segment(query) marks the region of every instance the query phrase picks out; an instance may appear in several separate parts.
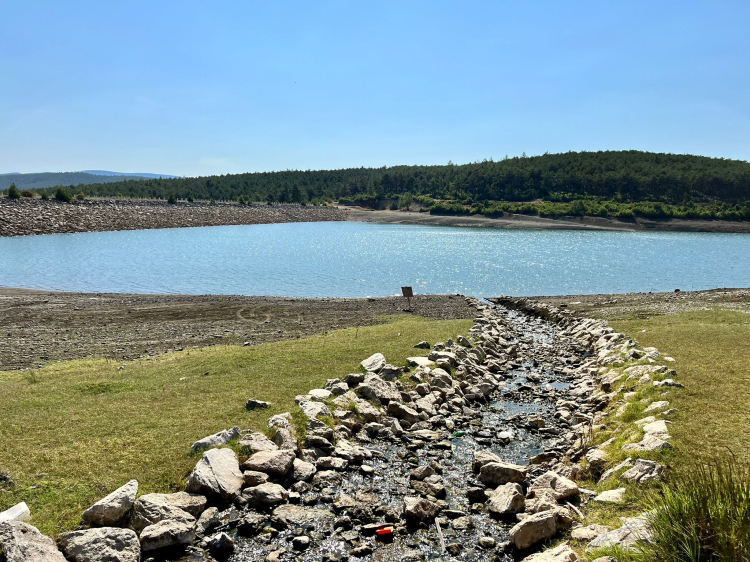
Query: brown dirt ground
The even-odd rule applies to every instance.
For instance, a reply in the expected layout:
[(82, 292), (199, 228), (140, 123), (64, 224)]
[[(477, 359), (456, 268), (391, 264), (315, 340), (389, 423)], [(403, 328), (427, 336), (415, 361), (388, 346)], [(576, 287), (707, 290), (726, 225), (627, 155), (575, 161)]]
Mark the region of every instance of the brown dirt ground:
[(578, 315), (602, 318), (620, 318), (629, 316), (643, 318), (651, 316), (676, 314), (682, 312), (708, 310), (719, 308), (741, 312), (750, 313), (750, 289), (716, 289), (704, 291), (683, 291), (664, 293), (639, 293), (596, 295), (552, 296), (533, 297), (534, 299), (573, 311)]
[(433, 215), (411, 211), (370, 210), (359, 207), (339, 207), (347, 211), (346, 220), (350, 221), (395, 224), (417, 224), (424, 225), (488, 227), (506, 229), (557, 229), (631, 231), (677, 231), (700, 232), (750, 233), (750, 221), (720, 221), (670, 219), (664, 220), (650, 220), (642, 218), (625, 220), (596, 217), (570, 217), (548, 218), (515, 214), (506, 214), (500, 218), (489, 218), (481, 215), (463, 216), (453, 216)]
[[(94, 356), (121, 360), (158, 355), (171, 350), (222, 344), (257, 344), (312, 335), (334, 329), (377, 324), (387, 315), (405, 314), (406, 302), (400, 297), (360, 299), (306, 299), (228, 296), (139, 295), (49, 292), (15, 289), (0, 289), (0, 370), (32, 368), (50, 361), (68, 360)], [(472, 318), (473, 314), (462, 297), (451, 295), (414, 297), (410, 314), (436, 319)]]

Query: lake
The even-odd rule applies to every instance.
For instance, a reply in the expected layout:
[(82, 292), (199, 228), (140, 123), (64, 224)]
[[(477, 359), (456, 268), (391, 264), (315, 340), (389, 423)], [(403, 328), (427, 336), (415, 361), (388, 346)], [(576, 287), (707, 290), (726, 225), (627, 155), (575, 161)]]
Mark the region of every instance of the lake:
[(517, 230), (337, 222), (320, 222), (28, 236), (0, 239), (0, 286), (89, 292), (228, 294), (307, 297), (346, 297), (385, 296), (399, 293), (402, 285), (412, 285), (416, 293), (460, 293), (486, 297), (501, 295), (550, 295), (689, 290), (750, 286), (750, 234), (576, 231), (570, 230)]

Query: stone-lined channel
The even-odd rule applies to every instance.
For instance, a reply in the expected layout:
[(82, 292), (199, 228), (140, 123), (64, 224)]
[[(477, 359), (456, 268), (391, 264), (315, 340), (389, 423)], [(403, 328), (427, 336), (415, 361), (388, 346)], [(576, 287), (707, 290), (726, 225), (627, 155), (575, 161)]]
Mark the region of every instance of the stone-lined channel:
[[(479, 482), (472, 465), (478, 452), (490, 451), (509, 464), (528, 465), (526, 480), (547, 471), (541, 460), (561, 458), (568, 447), (563, 437), (568, 425), (555, 416), (556, 404), (569, 399), (568, 388), (587, 353), (570, 339), (560, 336), (561, 328), (547, 321), (497, 306), (485, 322), (475, 325), (474, 336), (489, 328), (495, 330), (499, 353), (506, 359), (489, 363), (498, 384), (481, 399), (412, 425), (397, 437), (382, 424), (369, 424), (357, 433), (358, 441), (372, 452), (372, 458), (362, 461), (372, 468), (372, 474), (364, 474), (355, 461), (349, 464), (338, 485), (292, 485), (301, 492), (293, 497), (301, 507), (277, 509), (268, 522), (270, 528), (250, 539), (239, 536), (232, 562), (248, 562), (266, 559), (344, 560), (350, 557), (386, 561), (441, 557), (446, 546), (445, 558), (464, 561), (487, 560), (489, 556), (512, 560), (508, 531), (517, 521), (515, 517), (495, 517), (487, 511), (486, 495), (494, 489)], [(415, 524), (401, 520), (405, 497), (419, 495), (435, 500), (443, 509), (436, 520), (440, 527), (440, 535), (434, 522)], [(223, 513), (227, 529), (234, 534), (243, 515), (234, 508)], [(433, 482), (419, 481), (410, 476), (417, 467), (434, 467)], [(294, 536), (311, 536), (310, 547), (303, 552), (293, 550)], [(395, 536), (380, 541), (375, 526), (394, 524)]]

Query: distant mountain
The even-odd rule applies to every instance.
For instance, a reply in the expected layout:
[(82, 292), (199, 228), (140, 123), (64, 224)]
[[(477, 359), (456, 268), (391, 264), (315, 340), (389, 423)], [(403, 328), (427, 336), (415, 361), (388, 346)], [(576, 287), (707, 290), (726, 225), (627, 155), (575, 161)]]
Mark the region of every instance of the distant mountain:
[(116, 172), (100, 170), (83, 170), (82, 172), (90, 174), (106, 176), (127, 176), (143, 178), (165, 178), (174, 179), (180, 176), (164, 174), (142, 173), (128, 173)]
[(82, 185), (113, 183), (125, 181), (148, 180), (157, 179), (161, 177), (173, 179), (177, 176), (167, 175), (161, 176), (157, 174), (126, 174), (104, 171), (82, 171), (80, 172), (57, 172), (35, 173), (14, 173), (0, 174), (0, 191), (7, 189), (11, 184), (15, 183), (16, 187), (21, 190), (28, 189), (40, 189), (54, 187), (61, 185), (68, 187)]

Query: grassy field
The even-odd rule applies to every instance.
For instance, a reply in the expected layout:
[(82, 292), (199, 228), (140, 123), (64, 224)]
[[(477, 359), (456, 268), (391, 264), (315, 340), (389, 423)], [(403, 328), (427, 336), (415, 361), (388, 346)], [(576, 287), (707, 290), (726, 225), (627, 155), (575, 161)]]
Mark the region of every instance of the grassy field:
[(750, 462), (750, 314), (720, 310), (714, 310), (653, 317), (648, 319), (622, 319), (611, 322), (613, 328), (629, 335), (645, 346), (653, 346), (678, 360), (669, 366), (677, 370), (679, 381), (686, 386), (685, 390), (672, 393), (672, 406), (679, 408), (679, 413), (670, 429), (677, 454), (692, 457), (696, 455), (711, 456), (731, 452), (741, 460)]
[[(420, 340), (437, 341), (468, 332), (471, 320), (430, 321), (417, 317), (397, 316), (378, 326), (336, 331), (304, 339), (266, 344), (255, 347), (227, 346), (179, 352), (156, 358), (124, 363), (102, 360), (63, 362), (32, 371), (0, 372), (0, 472), (8, 473), (14, 484), (0, 486), (0, 511), (22, 500), (29, 503), (33, 524), (43, 532), (53, 535), (76, 526), (85, 507), (132, 478), (139, 480), (141, 493), (180, 490), (198, 457), (190, 454), (190, 445), (199, 438), (238, 424), (242, 429), (264, 430), (268, 416), (291, 409), (295, 396), (324, 385), (326, 378), (337, 378), (358, 370), (359, 361), (379, 351), (393, 364), (403, 364), (407, 356), (426, 354), (411, 347)], [(249, 413), (243, 406), (250, 397), (273, 402), (273, 409)]]
[[(597, 436), (597, 444), (615, 436), (616, 442), (606, 449), (611, 457), (610, 466), (629, 456), (656, 460), (667, 466), (673, 482), (695, 480), (696, 466), (717, 459), (735, 458), (742, 463), (750, 463), (750, 344), (750, 314), (716, 309), (642, 318), (631, 316), (609, 319), (613, 328), (637, 340), (643, 346), (655, 346), (664, 354), (676, 358), (676, 363), (662, 362), (677, 371), (676, 380), (685, 385), (686, 389), (656, 389), (651, 386), (629, 385), (637, 394), (621, 417), (609, 422), (608, 429)], [(679, 412), (669, 419), (675, 422), (669, 426), (674, 449), (666, 452), (628, 454), (620, 450), (622, 444), (639, 440), (641, 432), (631, 422), (649, 415), (642, 411), (653, 400), (666, 400)], [(617, 505), (590, 504), (584, 524), (599, 523), (615, 528), (620, 526), (620, 517), (635, 516), (660, 503), (659, 483), (647, 485), (628, 485), (624, 504)], [(616, 477), (598, 485), (595, 473), (584, 486), (600, 491), (624, 486)], [(645, 559), (606, 549), (595, 554), (615, 554), (621, 562)], [(578, 541), (573, 546), (582, 554), (587, 541)], [(672, 493), (680, 494), (679, 485), (670, 487)], [(703, 560), (708, 558), (697, 557), (690, 559)]]

